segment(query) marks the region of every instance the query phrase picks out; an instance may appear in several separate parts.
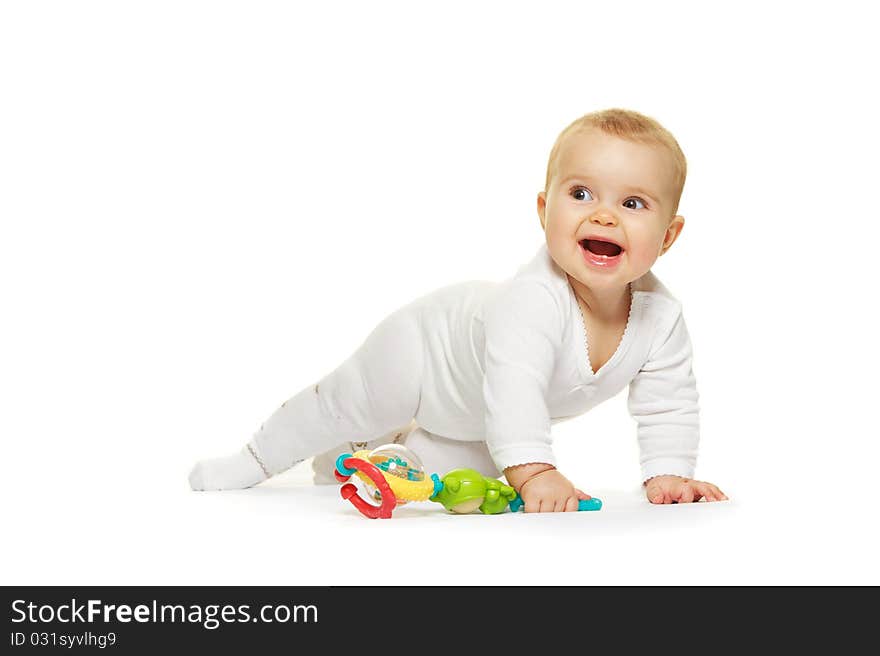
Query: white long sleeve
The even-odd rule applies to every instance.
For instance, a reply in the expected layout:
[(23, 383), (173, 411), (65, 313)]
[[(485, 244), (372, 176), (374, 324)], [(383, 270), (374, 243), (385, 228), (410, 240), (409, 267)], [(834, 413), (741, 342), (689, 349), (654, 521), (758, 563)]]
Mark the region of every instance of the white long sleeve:
[(512, 279), (487, 304), (484, 310), (485, 350), (485, 371), (483, 382), (486, 440), (490, 453), (499, 469), (532, 462), (555, 464), (551, 443), (551, 421), (546, 399), (562, 330), (560, 319), (562, 313), (551, 289), (539, 282), (529, 279)]
[(665, 474), (694, 477), (699, 441), (699, 398), (692, 366), (692, 346), (683, 316), (680, 311), (674, 317), (671, 328), (630, 383), (628, 401), (629, 412), (636, 421), (642, 480)]

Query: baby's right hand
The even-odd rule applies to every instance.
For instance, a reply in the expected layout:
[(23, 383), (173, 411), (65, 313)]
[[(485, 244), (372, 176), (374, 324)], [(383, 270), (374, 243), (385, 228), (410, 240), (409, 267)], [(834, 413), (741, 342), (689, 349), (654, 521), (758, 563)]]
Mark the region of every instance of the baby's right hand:
[(555, 468), (550, 468), (531, 476), (519, 486), (519, 493), (524, 503), (524, 512), (561, 512), (578, 511), (578, 499), (590, 499), (590, 497), (574, 487), (572, 483)]

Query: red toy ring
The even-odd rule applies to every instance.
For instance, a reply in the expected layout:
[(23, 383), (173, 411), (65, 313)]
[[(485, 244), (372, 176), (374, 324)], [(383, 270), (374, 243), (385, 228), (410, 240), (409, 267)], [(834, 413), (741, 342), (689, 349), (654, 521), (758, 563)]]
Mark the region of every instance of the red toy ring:
[[(369, 518), (390, 518), (397, 502), (395, 496), (380, 469), (370, 462), (359, 458), (350, 457), (343, 460), (343, 464), (346, 468), (360, 471), (372, 480), (381, 495), (381, 504), (377, 506), (364, 500), (358, 493), (356, 486), (350, 483), (343, 485), (340, 491), (342, 497), (348, 500), (365, 516)], [(342, 483), (351, 477), (343, 475), (336, 471), (335, 476)]]

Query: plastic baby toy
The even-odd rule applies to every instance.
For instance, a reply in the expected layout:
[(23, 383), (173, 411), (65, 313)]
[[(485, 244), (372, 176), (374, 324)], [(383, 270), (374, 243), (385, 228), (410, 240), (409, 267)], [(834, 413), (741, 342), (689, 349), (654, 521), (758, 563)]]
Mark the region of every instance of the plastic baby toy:
[[(370, 451), (364, 450), (351, 454), (342, 454), (336, 459), (335, 477), (343, 485), (340, 491), (342, 497), (348, 500), (367, 518), (390, 518), (395, 507), (414, 501), (433, 501), (441, 504), (451, 513), (465, 514), (478, 510), (484, 514), (498, 514), (509, 508), (513, 513), (522, 509), (524, 503), (514, 489), (497, 479), (485, 477), (475, 470), (465, 468), (452, 470), (441, 478), (436, 474), (427, 477), (419, 458), (406, 447), (395, 444), (387, 444)], [(603, 504), (599, 498), (580, 501), (578, 510), (585, 511), (599, 510)], [(357, 487), (348, 481), (353, 474), (364, 484), (372, 499), (368, 501), (359, 495)]]

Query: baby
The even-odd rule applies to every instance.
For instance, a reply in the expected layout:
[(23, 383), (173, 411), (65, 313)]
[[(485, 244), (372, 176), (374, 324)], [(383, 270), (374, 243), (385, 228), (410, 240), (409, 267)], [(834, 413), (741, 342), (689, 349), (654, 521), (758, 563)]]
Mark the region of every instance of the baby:
[(637, 425), (642, 480), (649, 502), (661, 504), (728, 499), (716, 485), (693, 479), (699, 440), (699, 411), (690, 340), (680, 304), (650, 271), (657, 258), (669, 250), (682, 231), (684, 218), (676, 214), (686, 175), (686, 160), (675, 138), (655, 120), (630, 110), (608, 109), (577, 118), (560, 133), (550, 153), (544, 190), (537, 194), (537, 211), (545, 239), (535, 255), (504, 282), (468, 281), (440, 288), (394, 311), (374, 328), (360, 347), (336, 369), (283, 403), (237, 455), (197, 462), (188, 479), (194, 490), (238, 489), (252, 486), (313, 455), (329, 477), (336, 455), (389, 441), (404, 443), (418, 455), (428, 471), (440, 473), (466, 466), (492, 477), (504, 476), (524, 500), (526, 512), (574, 511), (586, 495), (556, 469), (550, 425), (581, 415), (628, 386), (628, 408)]

